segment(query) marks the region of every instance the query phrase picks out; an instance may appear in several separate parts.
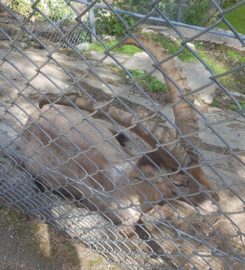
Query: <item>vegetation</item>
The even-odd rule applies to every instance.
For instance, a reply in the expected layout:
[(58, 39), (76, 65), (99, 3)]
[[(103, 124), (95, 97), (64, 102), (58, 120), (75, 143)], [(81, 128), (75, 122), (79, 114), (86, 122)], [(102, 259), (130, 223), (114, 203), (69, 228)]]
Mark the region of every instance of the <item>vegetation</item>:
[[(207, 65), (212, 69), (215, 74), (220, 74), (228, 71), (233, 67), (235, 62), (238, 65), (245, 62), (245, 57), (244, 53), (225, 47), (223, 48), (219, 47), (215, 53), (199, 42), (193, 41), (197, 52)], [(118, 37), (124, 36), (126, 28), (135, 25), (137, 19), (125, 14), (118, 16), (110, 11), (102, 10), (95, 10), (97, 19), (96, 25), (98, 34), (102, 35), (110, 35)], [(174, 40), (165, 36), (153, 33), (146, 33), (155, 41), (160, 43), (171, 55), (178, 53), (177, 57), (182, 61), (189, 62), (198, 60), (189, 50), (183, 47), (180, 40)], [(45, 12), (51, 18), (55, 20), (69, 16), (72, 16), (71, 10), (65, 1), (57, 0), (52, 1), (48, 0), (44, 0), (37, 3), (37, 7)], [(183, 12), (185, 22), (192, 24), (204, 24), (203, 14), (206, 14), (210, 7), (208, 0), (192, 1), (192, 6)], [(95, 43), (91, 44), (90, 49), (101, 52), (111, 49), (112, 52), (123, 54), (130, 56), (142, 50), (131, 45), (117, 46), (118, 41), (114, 40), (103, 44)], [(241, 6), (226, 14), (225, 16), (240, 33), (245, 33), (245, 10), (245, 6)], [(126, 1), (117, 1), (114, 5), (115, 8), (124, 9), (132, 11), (149, 11), (149, 1), (143, 0), (141, 1), (130, 0)], [(32, 8), (30, 0), (13, 0), (9, 3), (14, 10), (21, 13), (26, 16), (31, 12)], [(223, 76), (219, 80), (226, 86), (232, 88), (237, 84), (237, 74)], [(163, 1), (159, 3), (160, 8), (170, 14), (173, 7), (177, 8), (177, 0), (172, 0), (167, 3)], [(235, 4), (236, 0), (228, 0), (223, 3), (225, 8), (229, 7)], [(158, 88), (157, 83), (150, 82), (154, 85), (153, 89)], [(244, 83), (245, 79), (239, 78), (240, 84)], [(36, 14), (36, 18), (41, 18), (41, 14)], [(220, 27), (227, 28), (224, 24), (220, 24)], [(133, 74), (139, 79), (139, 74)], [(150, 80), (146, 81), (148, 85)], [(220, 56), (222, 53), (225, 57)], [(240, 88), (236, 86), (235, 88)]]
[[(112, 35), (118, 37), (124, 36), (127, 28), (131, 27), (136, 24), (138, 19), (129, 15), (125, 14), (116, 14), (112, 12), (105, 10), (99, 9), (97, 10), (96, 11), (96, 19), (97, 21), (96, 26), (96, 30), (98, 34), (102, 36), (105, 35)], [(114, 1), (113, 9), (118, 9), (127, 10), (131, 12), (148, 12), (149, 8), (149, 1), (147, 0), (136, 1), (134, 0), (129, 0), (125, 1)]]
[(207, 21), (207, 13), (210, 8), (210, 1), (208, 0), (201, 0), (194, 2), (194, 3), (191, 7), (187, 9), (184, 15), (184, 22), (188, 24), (197, 25), (204, 25)]
[[(199, 42), (194, 42), (195, 47), (197, 52), (216, 74), (222, 73), (228, 71), (229, 67), (225, 65), (225, 63), (214, 57), (211, 51)], [(180, 41), (174, 41), (171, 39), (162, 35), (154, 33), (144, 33), (151, 37), (154, 41), (159, 43), (172, 55), (180, 51), (183, 46), (180, 43)], [(221, 47), (216, 49), (220, 51), (220, 54), (225, 53), (227, 58), (232, 61), (234, 60), (241, 63), (245, 61), (245, 54), (230, 48), (225, 47)], [(124, 54), (130, 56), (138, 52), (143, 51), (135, 46), (129, 45), (125, 45), (121, 47), (116, 47), (111, 51), (118, 53)], [(89, 49), (102, 52), (109, 48), (114, 46), (119, 42), (115, 40), (109, 42), (105, 42), (104, 45), (97, 43), (92, 43)], [(197, 59), (188, 49), (184, 49), (181, 53), (179, 53), (177, 57), (181, 60), (185, 62), (198, 61)]]
[[(211, 106), (224, 109), (229, 109), (233, 111), (239, 111), (237, 104), (230, 100), (223, 99), (220, 97), (216, 97), (213, 101), (211, 105)], [(238, 100), (240, 106), (242, 111), (245, 112), (245, 100), (240, 100), (242, 99)]]
[(28, 0), (12, 0), (10, 3), (10, 8), (19, 13), (23, 15), (24, 16), (28, 16), (31, 11), (32, 7), (31, 9), (31, 2)]
[(226, 56), (232, 61), (234, 60), (239, 62), (241, 63), (245, 63), (245, 53), (240, 52), (232, 49), (226, 49)]
[(221, 108), (222, 102), (219, 100), (215, 98), (215, 100), (214, 98), (211, 104), (211, 106), (219, 108)]
[[(236, 61), (238, 65), (245, 62), (245, 54), (234, 49), (230, 48), (220, 45), (216, 46), (215, 50), (218, 54), (214, 55), (213, 51), (208, 48), (209, 47), (204, 45), (200, 42), (196, 41), (194, 43), (195, 49), (198, 54), (214, 72), (216, 74), (223, 73), (231, 69), (230, 64), (231, 61)], [(169, 38), (162, 35), (157, 34), (149, 34), (153, 40), (159, 43), (172, 55), (179, 51), (183, 47), (178, 40), (174, 41)], [(181, 60), (185, 62), (199, 61), (188, 49), (184, 49), (177, 57)], [(221, 56), (225, 54), (227, 60), (224, 60)]]
[[(222, 45), (215, 45), (211, 50), (209, 47), (210, 43), (204, 43), (196, 42), (195, 44), (198, 53), (205, 62), (212, 70), (216, 74), (221, 74), (229, 71), (236, 67), (238, 67), (244, 64), (245, 58), (245, 53), (236, 50)], [(238, 92), (244, 92), (244, 88), (241, 86), (245, 84), (245, 79), (243, 75), (239, 75), (239, 71), (234, 73), (231, 73), (226, 75), (219, 78), (219, 80), (222, 84), (228, 88)]]
[(126, 28), (129, 27), (133, 26), (135, 23), (135, 19), (132, 17), (124, 14), (120, 15), (121, 19), (116, 15), (112, 14), (108, 11), (104, 10), (100, 10), (98, 9), (96, 13), (96, 17), (97, 21), (96, 26), (96, 31), (99, 35), (103, 36), (106, 35), (110, 35), (118, 37), (124, 36)]
[[(178, 40), (174, 41), (168, 37), (159, 34), (153, 33), (146, 33), (144, 34), (150, 36), (152, 40), (161, 44), (169, 53), (169, 54), (173, 54), (172, 55), (178, 52), (183, 47)], [(187, 49), (186, 48), (180, 53), (179, 53), (177, 57), (181, 60), (186, 62), (195, 61), (196, 61), (196, 57)]]
[(228, 68), (222, 61), (217, 61), (218, 59), (213, 57), (213, 55), (207, 49), (199, 47), (198, 52), (198, 53), (200, 56), (211, 69), (215, 74), (220, 74), (225, 72), (229, 70), (229, 66)]
[(237, 0), (225, 0), (224, 3), (223, 7), (226, 8), (228, 8), (236, 4), (237, 2)]
[[(153, 40), (160, 43), (170, 54), (174, 54), (179, 51), (182, 47), (179, 42), (176, 42), (165, 36), (151, 33), (147, 33), (144, 35), (150, 35)], [(137, 52), (143, 51), (142, 50), (134, 46), (130, 45), (123, 45), (125, 46), (115, 48), (111, 51), (131, 56)], [(105, 42), (104, 45), (97, 43), (92, 43), (90, 47), (90, 49), (101, 52), (105, 51), (105, 50), (114, 46), (119, 42), (117, 41), (111, 41), (109, 42)], [(186, 49), (184, 49), (179, 55), (178, 53), (178, 58), (184, 61), (188, 62), (193, 61), (197, 61), (196, 57), (192, 55), (193, 54)]]
[(157, 79), (153, 76), (149, 74), (148, 75), (145, 71), (139, 70), (130, 70), (130, 73), (135, 82), (137, 83), (143, 88), (147, 91), (154, 93), (159, 92), (167, 92), (167, 88), (166, 84), (163, 83)]
[[(244, 52), (241, 52), (223, 45), (213, 45), (208, 42), (203, 42), (195, 41), (194, 43), (195, 49), (198, 54), (211, 69), (216, 75), (224, 73), (239, 65), (243, 64), (245, 61), (245, 56)], [(180, 51), (183, 46), (181, 45), (179, 40), (173, 40), (160, 34), (152, 33), (144, 33), (147, 35), (153, 40), (161, 44), (170, 54), (174, 54)], [(229, 74), (225, 76), (220, 77), (219, 80), (222, 83), (227, 87), (236, 91), (242, 92), (241, 85), (245, 83), (245, 79), (241, 77), (238, 73), (234, 74)], [(141, 51), (140, 49), (131, 45), (127, 45), (119, 47), (116, 46), (112, 51), (116, 53), (119, 53), (131, 56), (135, 53)], [(111, 48), (119, 42), (115, 40), (113, 41), (107, 42), (103, 45), (96, 43), (92, 43), (90, 49), (102, 52), (109, 48)], [(188, 62), (199, 61), (188, 49), (184, 49), (177, 57), (183, 61)], [(144, 74), (138, 74), (136, 71), (133, 76), (137, 77)], [(210, 50), (210, 45), (213, 47)]]
[(45, 9), (46, 12), (48, 12), (49, 17), (53, 20), (55, 21), (60, 19), (69, 18), (75, 17), (75, 14), (67, 4), (67, 2), (62, 0), (55, 0), (49, 1), (51, 0), (46, 0), (48, 9), (48, 11)]
[[(238, 111), (238, 106), (234, 103), (229, 103), (229, 108), (234, 111)], [(241, 109), (244, 113), (245, 111), (245, 101), (239, 101), (240, 107), (241, 105)]]
[[(239, 33), (245, 34), (245, 5), (241, 6), (240, 6), (232, 11), (228, 13), (224, 16), (232, 25)], [(223, 22), (218, 25), (218, 27), (219, 27), (226, 30), (229, 30), (228, 26), (224, 23)]]
[[(132, 27), (137, 21), (137, 19), (129, 15), (125, 14), (116, 14), (111, 12), (107, 10), (98, 9), (97, 11), (96, 9), (96, 20), (97, 18), (96, 29), (97, 33), (101, 35), (101, 36), (106, 35), (112, 35), (118, 37), (124, 36), (127, 28)], [(133, 11), (140, 12), (138, 11), (143, 12), (148, 10), (148, 0), (134, 1), (136, 0), (128, 0), (126, 1), (115, 1), (114, 5), (114, 9), (118, 9), (127, 10), (131, 12), (135, 12)]]
[[(56, 0), (42, 0), (44, 1), (39, 1), (35, 6), (39, 9), (50, 18), (55, 21), (61, 19), (69, 17), (74, 17), (74, 13), (67, 4), (66, 1)], [(11, 0), (10, 4), (10, 8), (26, 17), (33, 11), (32, 6), (32, 4), (30, 0)], [(42, 15), (37, 11), (36, 11), (34, 16), (33, 14), (33, 18), (37, 19), (42, 20), (44, 19)]]
[[(142, 51), (142, 50), (134, 46), (130, 45), (123, 45), (125, 46), (116, 47), (112, 50), (113, 52), (122, 54), (126, 55), (131, 56), (138, 52)], [(118, 44), (118, 41), (114, 40), (114, 41), (107, 42), (102, 45), (103, 44), (97, 43), (91, 43), (90, 48), (92, 50), (99, 51), (97, 52), (102, 52), (106, 50), (107, 49), (109, 49)]]

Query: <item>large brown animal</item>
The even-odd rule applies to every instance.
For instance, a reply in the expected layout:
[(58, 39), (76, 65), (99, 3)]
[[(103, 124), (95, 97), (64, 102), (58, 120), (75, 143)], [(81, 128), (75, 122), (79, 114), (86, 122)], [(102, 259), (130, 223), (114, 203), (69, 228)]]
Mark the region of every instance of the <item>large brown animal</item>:
[(161, 172), (154, 163), (149, 161), (147, 156), (136, 159), (128, 160), (120, 144), (112, 133), (104, 123), (97, 119), (92, 118), (87, 112), (65, 106), (55, 105), (51, 107), (45, 106), (42, 112), (33, 114), (29, 118), (22, 136), (21, 149), (25, 159), (24, 163), (27, 170), (32, 173), (41, 184), (54, 191), (64, 192), (75, 201), (81, 201), (83, 205), (104, 215), (115, 224), (132, 224), (140, 218), (141, 211), (145, 212), (151, 209), (153, 204), (159, 203), (168, 198), (176, 196), (177, 190), (168, 178), (160, 177)]
[[(142, 213), (150, 210), (154, 205), (165, 201), (170, 198), (203, 199), (202, 190), (210, 190), (211, 188), (197, 160), (193, 161), (190, 157), (190, 151), (176, 142), (164, 147), (157, 147), (156, 143), (166, 143), (167, 133), (156, 134), (158, 141), (131, 115), (109, 104), (95, 109), (93, 103), (83, 98), (77, 98), (71, 95), (72, 103), (65, 98), (53, 97), (49, 99), (57, 104), (42, 106), (49, 101), (41, 101), (42, 110), (31, 115), (28, 120), (24, 129), (20, 146), (24, 157), (24, 163), (27, 170), (36, 177), (40, 184), (54, 191), (64, 192), (74, 201), (78, 201), (91, 210), (96, 210), (115, 224), (131, 225), (138, 221)], [(117, 138), (118, 132), (110, 128), (100, 118), (106, 114), (120, 125), (126, 127), (143, 139), (150, 146), (154, 149), (145, 154), (129, 158), (125, 153)], [(142, 39), (144, 44), (148, 44), (152, 41)], [(189, 168), (183, 171), (177, 167)], [(185, 187), (185, 193), (179, 186)], [(174, 87), (169, 83), (170, 90)]]

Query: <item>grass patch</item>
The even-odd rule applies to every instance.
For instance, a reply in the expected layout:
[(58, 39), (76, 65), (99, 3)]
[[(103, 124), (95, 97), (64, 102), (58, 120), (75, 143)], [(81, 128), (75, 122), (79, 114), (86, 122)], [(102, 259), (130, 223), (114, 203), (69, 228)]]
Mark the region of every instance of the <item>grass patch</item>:
[[(233, 111), (239, 111), (239, 109), (235, 102), (229, 100), (225, 100), (220, 97), (216, 97), (211, 104), (211, 106), (223, 109), (229, 109)], [(243, 111), (245, 111), (245, 101), (243, 100), (238, 100), (239, 103), (241, 107), (242, 112)]]
[[(225, 66), (225, 65), (222, 61), (218, 61), (214, 56), (210, 54), (210, 50), (201, 45), (199, 41), (194, 43), (197, 52), (216, 74), (222, 73), (228, 71), (229, 68)], [(161, 44), (168, 52), (168, 53), (172, 55), (179, 51), (182, 47), (179, 41), (174, 41), (167, 37), (154, 33), (145, 33), (144, 35), (150, 36), (152, 40), (156, 42)], [(131, 56), (138, 52), (141, 52), (142, 50), (132, 45), (123, 45), (125, 46), (118, 47), (112, 50), (113, 52)], [(225, 52), (227, 56), (230, 60), (236, 60), (240, 62), (245, 62), (245, 55), (241, 52), (236, 51), (226, 47)], [(107, 42), (103, 45), (98, 43), (91, 43), (90, 49), (100, 52), (104, 52), (105, 50), (114, 46), (119, 42), (114, 40), (114, 41)], [(181, 61), (187, 62), (198, 61), (196, 57), (187, 49), (185, 49), (177, 56)]]
[(215, 74), (218, 74), (223, 73), (229, 70), (229, 67), (224, 63), (225, 62), (220, 60), (218, 56), (213, 54), (213, 50), (216, 52), (222, 53), (220, 49), (219, 48), (213, 49), (211, 50), (202, 43), (198, 42), (195, 43), (195, 44), (197, 51), (199, 55), (212, 70)]
[[(234, 49), (227, 47), (223, 45), (212, 45), (210, 48), (210, 43), (204, 42), (194, 41), (195, 49), (198, 54), (204, 61), (208, 65), (215, 75), (224, 73), (241, 64), (245, 62), (245, 54)], [(165, 86), (159, 81), (153, 77), (143, 72), (144, 71), (135, 70), (131, 72), (133, 77), (143, 88), (151, 92), (156, 92), (167, 91)], [(170, 55), (172, 55), (181, 50), (182, 46), (180, 40), (173, 40), (160, 34), (156, 33), (149, 32), (143, 34), (155, 42), (159, 43), (162, 47), (166, 49)], [(218, 79), (226, 87), (235, 91), (241, 92), (241, 85), (245, 82), (238, 73), (234, 74), (229, 74)], [(124, 45), (124, 46), (115, 48), (111, 51), (118, 53), (124, 54), (130, 56), (142, 50), (132, 45)], [(103, 45), (96, 43), (91, 43), (90, 49), (102, 52), (116, 45), (118, 41), (114, 40), (106, 43)], [(187, 62), (197, 62), (198, 60), (188, 49), (184, 49), (177, 57), (182, 61)]]
[[(131, 56), (138, 52), (141, 52), (142, 50), (132, 45), (125, 45), (123, 46), (114, 48), (112, 51), (113, 52), (122, 54), (126, 55)], [(112, 41), (104, 43), (104, 47), (102, 44), (98, 43), (91, 43), (90, 48), (90, 50), (98, 51), (99, 52), (103, 52), (108, 49), (118, 44), (118, 41)]]
[[(210, 51), (210, 49), (204, 47), (199, 41), (194, 42), (196, 50), (199, 55), (208, 65), (214, 72), (216, 74), (223, 73), (231, 69), (230, 67), (224, 60), (222, 61)], [(182, 47), (179, 41), (176, 42), (165, 36), (153, 33), (147, 33), (146, 35), (150, 36), (154, 41), (159, 43), (172, 55), (179, 51)], [(245, 54), (236, 50), (226, 47), (216, 49), (224, 54), (229, 58), (227, 59), (231, 61), (235, 60), (242, 64), (245, 62)], [(180, 55), (176, 56), (182, 61), (186, 62), (199, 61), (188, 49), (184, 49)], [(245, 22), (244, 25), (245, 28)]]
[(166, 85), (157, 79), (153, 76), (149, 74), (148, 75), (145, 71), (139, 70), (130, 70), (130, 72), (135, 82), (136, 82), (143, 88), (147, 91), (154, 93), (161, 92), (167, 92), (168, 89)]
[[(241, 52), (223, 45), (216, 45), (211, 49), (209, 48), (210, 44), (201, 42), (196, 42), (195, 44), (197, 51), (200, 56), (216, 75), (224, 73), (229, 71), (236, 67), (242, 65), (245, 61), (245, 56), (244, 52)], [(245, 81), (239, 73), (235, 72), (236, 73), (231, 73), (221, 77), (218, 79), (222, 84), (228, 88), (238, 92), (243, 92), (244, 87), (241, 87)]]
[(221, 108), (222, 103), (220, 103), (222, 102), (217, 99), (213, 99), (212, 103), (211, 104), (212, 108), (213, 107)]
[(199, 49), (198, 53), (205, 62), (212, 70), (215, 74), (218, 74), (223, 73), (229, 70), (229, 68), (221, 61), (217, 61), (219, 60), (215, 58), (211, 55), (210, 55), (208, 51), (200, 50)]
[[(239, 33), (245, 34), (245, 5), (241, 6), (240, 6), (234, 10), (228, 13), (224, 16)], [(218, 27), (227, 30), (229, 30), (228, 26), (224, 23), (223, 22), (219, 24)]]
[(229, 59), (229, 60), (233, 61), (235, 60), (239, 62), (244, 63), (245, 61), (245, 53), (244, 53), (230, 49), (227, 49), (226, 51), (226, 55)]
[[(228, 105), (230, 110), (237, 111), (238, 111), (238, 107), (235, 103), (231, 102), (233, 103), (229, 103), (229, 105)], [(240, 101), (239, 103), (243, 112), (245, 111), (245, 101)]]
[[(181, 42), (176, 41), (176, 42), (169, 38), (162, 35), (157, 34), (153, 33), (146, 33), (144, 34), (151, 37), (153, 41), (160, 43), (168, 52), (168, 53), (173, 55), (174, 54), (179, 51), (182, 47), (180, 43)], [(187, 62), (193, 61), (197, 61), (196, 57), (187, 49), (184, 49), (177, 57), (181, 60)]]
[[(165, 36), (153, 33), (145, 33), (145, 35), (149, 36), (156, 42), (160, 43), (169, 53), (170, 54), (174, 54), (179, 51), (182, 47), (179, 42), (176, 42)], [(142, 50), (132, 45), (123, 45), (125, 46), (118, 47), (112, 50), (113, 52), (131, 56), (138, 52), (141, 52)], [(110, 48), (118, 44), (118, 41), (114, 40), (115, 41), (106, 42), (104, 43), (104, 47), (102, 44), (98, 43), (91, 43), (90, 48), (90, 50), (94, 50), (100, 52), (104, 52), (105, 50)], [(186, 49), (185, 49), (177, 56), (180, 60), (188, 62), (193, 61), (197, 61), (196, 57), (192, 55), (193, 54)]]

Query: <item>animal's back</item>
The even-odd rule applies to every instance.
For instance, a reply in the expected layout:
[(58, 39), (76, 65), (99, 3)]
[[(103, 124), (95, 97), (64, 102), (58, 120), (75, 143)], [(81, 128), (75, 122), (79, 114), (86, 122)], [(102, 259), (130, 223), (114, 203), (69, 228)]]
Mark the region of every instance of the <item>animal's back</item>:
[(24, 156), (24, 163), (27, 170), (41, 180), (43, 184), (52, 189), (56, 189), (62, 187), (66, 187), (73, 195), (78, 193), (78, 188), (86, 193), (91, 194), (90, 190), (85, 186), (87, 185), (98, 190), (109, 190), (113, 188), (113, 184), (110, 179), (105, 179), (106, 175), (100, 172), (105, 169), (111, 168), (111, 166), (121, 162), (124, 156), (120, 152), (120, 144), (114, 139), (112, 134), (105, 125), (89, 116), (86, 112), (69, 107), (55, 105), (51, 107), (45, 107), (40, 114), (38, 111), (30, 116), (23, 132), (20, 147)]

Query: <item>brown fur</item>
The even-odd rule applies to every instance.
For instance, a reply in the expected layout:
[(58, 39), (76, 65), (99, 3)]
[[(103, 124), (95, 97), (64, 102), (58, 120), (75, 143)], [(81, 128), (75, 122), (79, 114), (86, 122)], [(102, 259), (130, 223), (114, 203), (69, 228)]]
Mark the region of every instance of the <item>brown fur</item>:
[[(185, 173), (174, 174), (173, 169), (177, 167), (176, 162), (165, 152), (161, 149), (130, 162), (126, 160), (122, 147), (115, 138), (115, 133), (111, 132), (105, 121), (97, 119), (105, 112), (122, 126), (127, 127), (155, 149), (155, 139), (139, 124), (135, 124), (134, 116), (111, 105), (103, 106), (103, 112), (95, 108), (93, 103), (70, 94), (69, 98), (72, 103), (66, 98), (60, 97), (50, 97), (50, 101), (61, 105), (45, 106), (41, 112), (31, 115), (22, 136), (21, 147), (23, 155), (27, 157), (24, 163), (27, 169), (45, 186), (52, 190), (63, 189), (75, 200), (80, 200), (89, 209), (98, 211), (109, 219), (115, 224), (122, 224), (131, 225), (138, 221), (142, 213), (150, 210), (153, 206), (171, 198), (184, 198), (186, 194), (196, 193), (194, 201), (203, 200), (203, 195), (200, 189), (211, 189), (209, 182), (200, 165), (198, 158), (187, 145), (182, 146), (177, 143), (169, 149), (172, 155), (180, 160), (181, 165), (185, 165), (187, 156), (191, 157), (191, 168)], [(174, 108), (176, 123), (184, 135), (188, 135), (188, 140), (193, 141), (193, 135), (198, 129), (196, 114), (186, 102), (180, 101)], [(170, 75), (184, 90), (188, 89), (185, 77), (172, 59), (169, 65), (160, 65), (162, 69)], [(155, 57), (158, 62), (168, 56), (164, 49), (157, 45), (149, 39), (140, 36), (139, 40)], [(164, 138), (171, 133), (163, 134), (161, 128), (154, 130), (161, 144), (169, 142), (171, 137)], [(175, 86), (167, 80), (167, 83), (174, 103), (178, 102), (179, 96)], [(41, 107), (50, 102), (42, 98), (39, 105)], [(135, 44), (135, 41), (127, 40), (126, 44)], [(172, 177), (162, 176), (164, 171), (164, 175), (173, 173)], [(71, 107), (76, 105), (80, 110)], [(89, 111), (93, 116), (92, 118), (88, 113)], [(146, 120), (143, 124), (149, 124)]]
[[(155, 61), (162, 71), (172, 99), (172, 103), (174, 104), (173, 109), (175, 117), (175, 124), (181, 132), (181, 136), (184, 136), (191, 143), (195, 145), (196, 143), (196, 139), (199, 137), (198, 132), (199, 129), (198, 124), (198, 119), (195, 110), (194, 111), (195, 106), (193, 102), (193, 96), (190, 94), (191, 90), (188, 85), (186, 76), (184, 74), (181, 68), (176, 62), (175, 58), (171, 58), (171, 55), (162, 46), (162, 45), (152, 40), (151, 34), (148, 36), (140, 33), (135, 39), (131, 38), (126, 39), (123, 44), (132, 45), (137, 47), (146, 49), (150, 55), (154, 57)], [(205, 189), (209, 190), (213, 189), (200, 164), (198, 155), (194, 153), (191, 144), (183, 140), (183, 145), (191, 159), (190, 165), (196, 167), (188, 171)], [(198, 186), (194, 181), (191, 190), (197, 190)], [(213, 199), (218, 200), (219, 199), (217, 193), (212, 193)], [(169, 61), (164, 62), (165, 58)]]
[[(160, 172), (152, 165), (143, 158), (133, 161), (132, 164), (126, 161), (121, 146), (106, 126), (106, 122), (90, 117), (86, 111), (79, 111), (73, 108), (65, 106), (55, 105), (52, 108), (45, 106), (41, 113), (35, 113), (30, 116), (25, 129), (22, 135), (22, 140), (20, 146), (23, 154), (26, 158), (24, 162), (26, 169), (37, 178), (40, 183), (52, 190), (64, 189), (75, 200), (82, 200), (82, 203), (90, 209), (98, 211), (116, 224), (132, 224), (138, 220), (142, 212), (149, 211), (153, 206), (168, 198), (175, 197), (176, 192), (176, 188), (169, 179), (159, 176)], [(125, 210), (120, 210), (120, 208), (125, 208)]]

